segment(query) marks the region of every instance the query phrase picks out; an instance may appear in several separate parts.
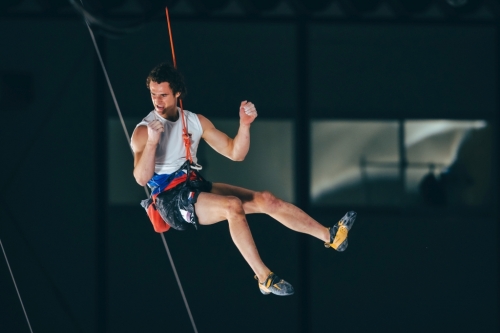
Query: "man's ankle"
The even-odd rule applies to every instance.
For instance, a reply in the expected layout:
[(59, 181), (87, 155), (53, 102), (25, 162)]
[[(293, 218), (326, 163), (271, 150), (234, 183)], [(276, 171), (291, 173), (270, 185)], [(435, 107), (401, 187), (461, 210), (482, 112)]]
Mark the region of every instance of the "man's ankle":
[(270, 274), (271, 274), (271, 271), (266, 272), (268, 273), (261, 274), (263, 273), (259, 274), (256, 275), (258, 279), (259, 283), (261, 283), (261, 284), (265, 282)]

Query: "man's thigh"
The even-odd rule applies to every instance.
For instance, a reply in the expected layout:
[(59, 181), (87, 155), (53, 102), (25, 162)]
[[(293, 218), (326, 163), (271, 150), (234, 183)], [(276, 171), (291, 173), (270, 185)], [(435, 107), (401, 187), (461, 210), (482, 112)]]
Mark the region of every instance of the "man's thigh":
[(195, 210), (198, 221), (200, 225), (209, 225), (214, 224), (221, 221), (226, 220), (227, 211), (228, 203), (228, 196), (226, 196), (205, 192), (201, 192), (199, 195), (195, 204)]
[(244, 210), (246, 214), (258, 213), (259, 211), (255, 204), (254, 199), (256, 192), (248, 189), (227, 184), (221, 183), (213, 183), (211, 193), (224, 196), (234, 196), (238, 198), (242, 201)]

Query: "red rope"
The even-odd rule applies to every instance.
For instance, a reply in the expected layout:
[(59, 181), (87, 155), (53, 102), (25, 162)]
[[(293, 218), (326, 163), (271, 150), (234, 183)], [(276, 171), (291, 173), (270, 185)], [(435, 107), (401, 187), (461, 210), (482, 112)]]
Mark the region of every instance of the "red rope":
[[(189, 160), (192, 164), (192, 159), (190, 147), (191, 146), (191, 142), (189, 134), (187, 128), (184, 115), (184, 111), (182, 101), (179, 97), (179, 103), (181, 111), (180, 115), (182, 119), (183, 129), (183, 141), (185, 146), (186, 152), (186, 160)], [(173, 65), (177, 70), (177, 65), (174, 46), (172, 31), (170, 21), (169, 12), (167, 7), (165, 7), (167, 23), (168, 27), (172, 56), (173, 61)]]

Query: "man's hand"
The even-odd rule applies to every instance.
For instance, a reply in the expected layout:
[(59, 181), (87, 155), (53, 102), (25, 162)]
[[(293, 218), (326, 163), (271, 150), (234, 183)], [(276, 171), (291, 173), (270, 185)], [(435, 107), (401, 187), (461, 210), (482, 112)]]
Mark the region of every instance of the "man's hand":
[(164, 132), (164, 127), (162, 123), (158, 120), (153, 120), (152, 122), (148, 123), (147, 127), (148, 129), (148, 136), (147, 143), (157, 145), (159, 142), (161, 137), (161, 133)]
[(242, 101), (240, 107), (240, 113), (239, 111), (240, 117), (240, 124), (246, 125), (250, 125), (255, 119), (257, 116), (257, 112), (254, 104), (250, 102), (246, 101)]

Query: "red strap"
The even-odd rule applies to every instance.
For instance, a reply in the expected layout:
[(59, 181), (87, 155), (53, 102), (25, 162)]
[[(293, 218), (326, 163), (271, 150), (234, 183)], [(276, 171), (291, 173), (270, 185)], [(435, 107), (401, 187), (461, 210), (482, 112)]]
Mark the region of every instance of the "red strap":
[(182, 101), (183, 100), (179, 99), (180, 108), (181, 110), (181, 114), (183, 125), (183, 139), (185, 147), (186, 153), (186, 160), (189, 160), (190, 163), (192, 163), (192, 158), (190, 150), (191, 143), (191, 139), (189, 134), (187, 130), (187, 127), (185, 122), (184, 111)]
[[(179, 103), (181, 111), (180, 115), (182, 119), (183, 129), (183, 141), (185, 146), (186, 154), (186, 159), (191, 163), (193, 162), (190, 150), (191, 142), (190, 138), (185, 121), (183, 104), (181, 99), (179, 99)], [(173, 38), (168, 9), (166, 6), (166, 16), (169, 34), (174, 68), (177, 68)]]
[(163, 220), (158, 211), (157, 211), (154, 203), (151, 203), (147, 209), (147, 214), (151, 221), (153, 225), (155, 232), (160, 233), (167, 232), (170, 228), (170, 226)]

